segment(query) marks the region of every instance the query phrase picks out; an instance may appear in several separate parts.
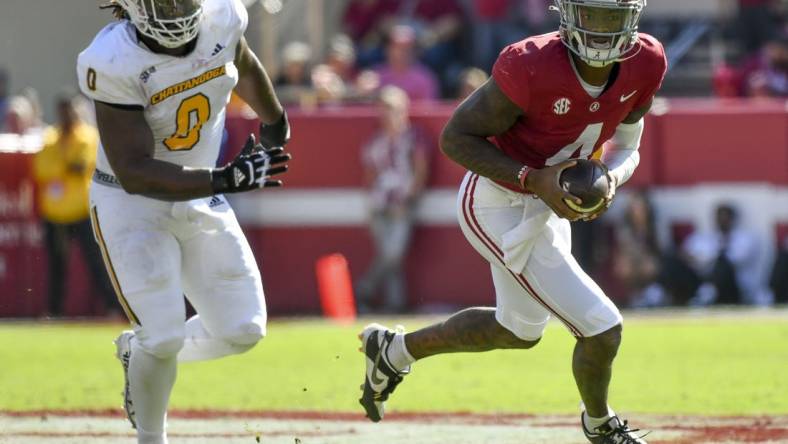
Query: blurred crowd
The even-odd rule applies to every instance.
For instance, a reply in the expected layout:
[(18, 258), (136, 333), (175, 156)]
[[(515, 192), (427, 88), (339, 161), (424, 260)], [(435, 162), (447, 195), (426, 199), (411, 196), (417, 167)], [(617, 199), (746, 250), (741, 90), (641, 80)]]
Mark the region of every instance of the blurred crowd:
[(513, 41), (557, 27), (557, 22), (548, 20), (549, 0), (350, 0), (342, 15), (341, 32), (330, 39), (326, 58), (317, 60), (316, 51), (304, 42), (291, 42), (283, 48), (280, 59), (284, 65), (275, 82), (285, 102), (307, 106), (354, 102), (372, 102), (381, 88), (391, 85), (403, 89), (414, 102), (441, 99), (462, 99), (484, 82), (500, 49)]
[[(286, 102), (305, 106), (374, 101), (376, 93), (385, 85), (395, 85), (405, 90), (411, 100), (462, 99), (486, 80), (499, 51), (508, 44), (529, 36), (557, 29), (558, 15), (548, 10), (552, 0), (350, 0), (342, 15), (341, 32), (330, 39), (326, 57), (319, 58), (316, 51), (304, 42), (292, 42), (285, 46), (280, 57), (284, 65), (276, 82)], [(711, 88), (716, 95), (724, 97), (788, 97), (788, 28), (786, 24), (787, 2), (783, 0), (739, 0), (741, 9), (737, 18), (725, 26), (726, 41), (730, 43), (731, 60), (714, 68)], [(646, 16), (643, 29), (667, 40), (670, 35), (660, 35), (666, 27)]]
[(680, 224), (670, 225), (668, 238), (660, 240), (657, 229), (655, 208), (647, 190), (635, 190), (616, 200), (625, 208), (618, 214), (607, 215), (598, 221), (573, 224), (573, 253), (585, 270), (606, 284), (606, 290), (622, 305), (637, 308), (676, 306), (704, 307), (717, 304), (767, 306), (777, 303), (788, 303), (788, 234), (776, 239), (776, 258), (765, 278), (759, 271), (759, 261), (767, 249), (753, 228), (742, 222), (737, 207), (730, 202), (719, 202), (714, 209), (712, 226), (707, 229)]
[(738, 20), (730, 26), (730, 33), (740, 45), (740, 52), (728, 62), (716, 67), (713, 79), (713, 87), (716, 95), (723, 97), (752, 97), (757, 98), (780, 97), (788, 97), (788, 20), (788, 2), (781, 0), (739, 0), (739, 13)]

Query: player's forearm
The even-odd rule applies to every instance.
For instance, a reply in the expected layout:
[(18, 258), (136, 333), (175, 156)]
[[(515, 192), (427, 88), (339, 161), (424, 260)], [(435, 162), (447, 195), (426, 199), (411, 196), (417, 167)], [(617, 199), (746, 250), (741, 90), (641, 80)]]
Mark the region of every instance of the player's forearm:
[(638, 150), (644, 127), (644, 122), (642, 118), (633, 124), (622, 123), (617, 127), (616, 132), (611, 140), (611, 146), (606, 150), (603, 161), (616, 181), (616, 185), (621, 185), (631, 177), (639, 163), (640, 157)]
[(243, 47), (240, 51), (238, 63), (239, 73), (239, 81), (235, 88), (235, 92), (254, 110), (263, 123), (271, 124), (279, 120), (283, 112), (283, 108), (275, 93), (272, 83), (267, 73), (259, 60), (243, 41)]
[(239, 80), (238, 84), (235, 89), (236, 93), (253, 109), (263, 123), (268, 124), (274, 123), (280, 119), (283, 112), (283, 108), (276, 95), (270, 80), (260, 66), (260, 71), (255, 70)]
[(610, 175), (614, 178), (616, 186), (620, 186), (621, 185), (630, 179), (639, 164), (640, 158), (639, 152), (636, 150), (632, 150), (632, 151), (620, 153), (622, 160), (618, 162), (614, 162), (615, 167), (611, 168), (610, 164), (607, 165), (610, 170)]
[(449, 158), (471, 171), (480, 175), (497, 181), (501, 181), (519, 187), (518, 174), (523, 164), (511, 158), (505, 154), (485, 138), (461, 133), (447, 128), (442, 134), (440, 143), (441, 149)]
[(185, 201), (210, 196), (214, 194), (212, 189), (210, 168), (190, 168), (157, 159), (147, 159), (139, 162), (133, 168), (125, 168), (118, 174), (118, 178), (126, 192), (166, 201)]

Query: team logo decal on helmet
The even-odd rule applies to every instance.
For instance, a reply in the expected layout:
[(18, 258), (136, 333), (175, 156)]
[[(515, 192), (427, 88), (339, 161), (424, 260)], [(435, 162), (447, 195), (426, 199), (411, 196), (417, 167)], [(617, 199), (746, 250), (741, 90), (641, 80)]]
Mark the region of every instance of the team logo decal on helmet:
[(165, 48), (176, 48), (184, 45), (192, 40), (197, 36), (202, 15), (202, 6), (203, 0), (115, 0), (115, 3), (122, 7), (129, 19), (140, 33), (154, 40)]
[(550, 8), (559, 12), (561, 21), (559, 30), (562, 41), (571, 51), (591, 66), (602, 67), (632, 57), (638, 52), (637, 37), (638, 24), (647, 0), (553, 0), (555, 5)]

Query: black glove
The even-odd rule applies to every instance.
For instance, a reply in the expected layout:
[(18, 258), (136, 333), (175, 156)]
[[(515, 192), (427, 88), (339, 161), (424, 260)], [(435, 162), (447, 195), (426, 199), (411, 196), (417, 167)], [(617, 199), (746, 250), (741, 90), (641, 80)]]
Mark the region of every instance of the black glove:
[(265, 148), (260, 144), (255, 142), (254, 135), (250, 135), (238, 156), (224, 167), (216, 168), (211, 171), (212, 187), (214, 194), (241, 192), (266, 187), (277, 187), (282, 186), (282, 182), (278, 180), (269, 180), (271, 176), (285, 172), (289, 168), (286, 164), (291, 158), (290, 154), (284, 153), (282, 147)]
[(259, 130), (260, 136), (260, 142), (265, 148), (282, 147), (286, 145), (290, 138), (290, 131), (289, 124), (286, 112), (283, 109), (283, 114), (279, 120), (273, 124), (267, 125), (261, 122)]

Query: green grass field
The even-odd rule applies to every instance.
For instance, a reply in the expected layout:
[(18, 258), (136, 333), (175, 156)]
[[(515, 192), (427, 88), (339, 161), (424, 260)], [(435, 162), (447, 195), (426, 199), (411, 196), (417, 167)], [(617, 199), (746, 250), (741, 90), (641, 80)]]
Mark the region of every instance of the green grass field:
[[(765, 315), (749, 311), (702, 316), (688, 315), (628, 316), (625, 326), (624, 344), (617, 360), (611, 394), (611, 405), (620, 410), (648, 413), (723, 415), (788, 414), (788, 313), (781, 311)], [(181, 365), (171, 407), (178, 409), (360, 411), (357, 402), (364, 366), (356, 335), (363, 325), (339, 326), (320, 320), (282, 320), (269, 323), (269, 336), (250, 353), (212, 362)], [(579, 401), (571, 375), (570, 358), (574, 340), (561, 325), (551, 323), (541, 344), (533, 350), (450, 355), (420, 361), (387, 405), (389, 411), (444, 411), (540, 413), (576, 413)], [(119, 407), (122, 382), (121, 368), (114, 358), (112, 341), (123, 325), (51, 323), (0, 323), (0, 411), (107, 409)], [(395, 320), (411, 330), (432, 321), (426, 317)]]

